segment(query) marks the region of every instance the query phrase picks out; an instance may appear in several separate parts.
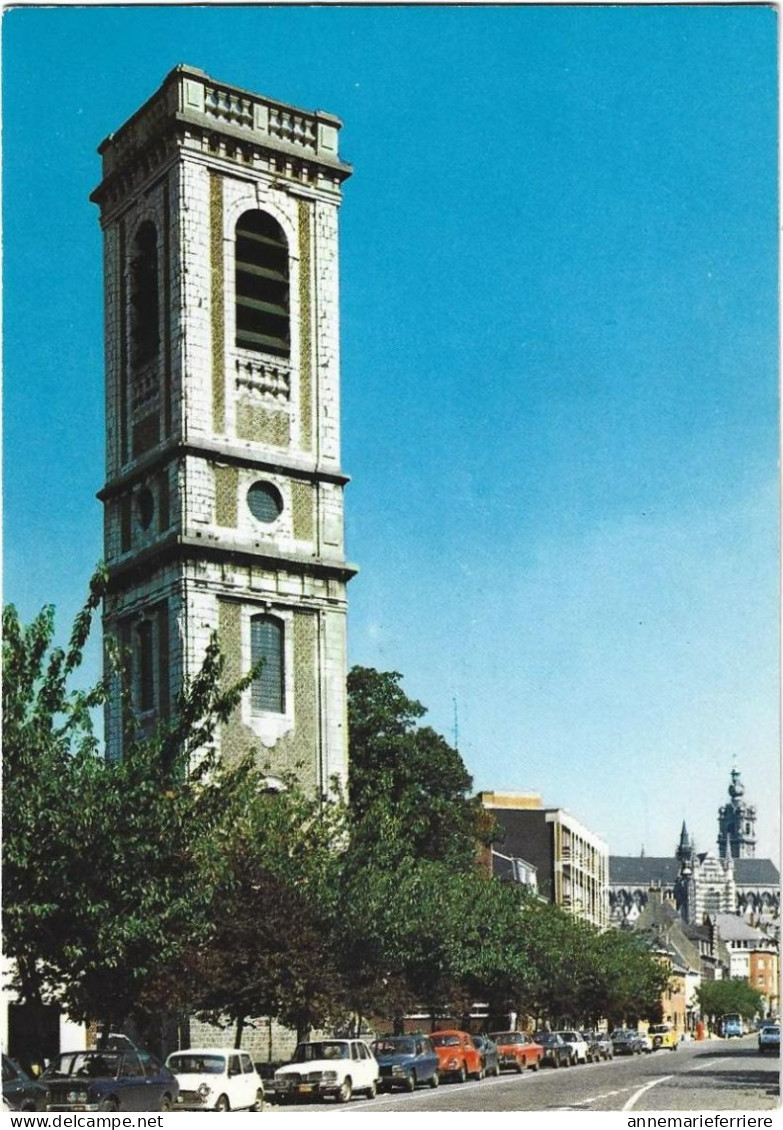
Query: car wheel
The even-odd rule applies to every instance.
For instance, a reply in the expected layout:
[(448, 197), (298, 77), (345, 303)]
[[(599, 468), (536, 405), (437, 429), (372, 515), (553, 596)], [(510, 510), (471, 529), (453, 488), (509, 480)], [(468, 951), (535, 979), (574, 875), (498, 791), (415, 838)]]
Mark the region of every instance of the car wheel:
[(351, 1100), (352, 1092), (352, 1083), (350, 1077), (347, 1077), (343, 1082), (336, 1095), (336, 1101), (339, 1103), (346, 1103)]
[(439, 1074), (436, 1070), (430, 1079), (429, 1084), (432, 1089), (439, 1087), (440, 1079)]
[(473, 1073), (474, 1078), (478, 1081), (484, 1080), (485, 1074), (485, 1069), (483, 1064), (481, 1064), (476, 1072)]
[(499, 1062), (496, 1062), (493, 1074), (496, 1078), (500, 1076), (500, 1067)]
[(112, 1098), (107, 1098), (101, 1102), (99, 1109), (102, 1111), (113, 1112), (118, 1110), (118, 1104), (116, 1099)]
[(574, 1066), (578, 1065), (578, 1057), (576, 1053), (574, 1053), (570, 1061), (570, 1066)]
[(215, 1108), (216, 1111), (222, 1112), (226, 1112), (230, 1111), (230, 1104), (228, 1098), (224, 1093), (218, 1099)]
[(366, 1092), (366, 1096), (368, 1100), (375, 1100), (377, 1093), (377, 1082), (374, 1080), (371, 1085)]
[(259, 1089), (256, 1093), (256, 1100), (249, 1110), (256, 1112), (262, 1110), (263, 1108), (265, 1098), (263, 1090)]
[(541, 1063), (541, 1056), (533, 1060), (530, 1066), (533, 1071), (536, 1072), (540, 1069)]
[(457, 1081), (460, 1083), (464, 1083), (467, 1081), (468, 1075), (465, 1063), (463, 1062), (461, 1066), (457, 1075)]
[(517, 1073), (522, 1074), (526, 1068), (526, 1061), (524, 1057), (520, 1057), (517, 1061), (516, 1067)]
[(162, 1112), (171, 1112), (173, 1108), (172, 1097), (168, 1094), (164, 1094), (162, 1097), (159, 1109)]
[(415, 1073), (411, 1073), (406, 1077), (405, 1082), (405, 1090), (411, 1093), (415, 1090), (416, 1086), (416, 1080)]

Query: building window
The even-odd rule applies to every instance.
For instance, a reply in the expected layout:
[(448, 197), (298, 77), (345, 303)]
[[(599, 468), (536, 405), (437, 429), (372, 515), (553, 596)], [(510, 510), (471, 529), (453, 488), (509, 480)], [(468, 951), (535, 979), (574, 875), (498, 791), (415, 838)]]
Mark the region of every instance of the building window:
[(155, 708), (155, 697), (154, 626), (152, 620), (144, 619), (137, 625), (138, 661), (138, 708), (143, 713), (151, 711)]
[(264, 212), (250, 210), (241, 216), (236, 226), (235, 263), (236, 319), (236, 344), (240, 347), (287, 358), (290, 353), (289, 278), (288, 243), (283, 230), (276, 220)]
[(256, 616), (251, 619), (251, 663), (254, 668), (261, 663), (260, 669), (252, 681), (251, 699), (253, 713), (269, 712), (284, 713), (284, 625), (280, 620), (269, 616)]
[(148, 221), (141, 224), (136, 235), (131, 266), (131, 361), (134, 369), (138, 369), (157, 358), (159, 349), (159, 308), (157, 235), (153, 224)]
[(277, 520), (283, 510), (283, 501), (280, 492), (273, 484), (264, 482), (256, 482), (248, 489), (247, 496), (248, 507), (253, 515), (258, 521), (269, 524)]

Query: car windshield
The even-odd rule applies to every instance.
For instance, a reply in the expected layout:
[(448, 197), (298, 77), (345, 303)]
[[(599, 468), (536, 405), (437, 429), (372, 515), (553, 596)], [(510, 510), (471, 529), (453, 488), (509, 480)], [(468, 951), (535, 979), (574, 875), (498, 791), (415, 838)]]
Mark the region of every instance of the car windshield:
[(514, 1044), (520, 1044), (524, 1042), (521, 1033), (515, 1032), (509, 1032), (505, 1033), (494, 1033), (490, 1036), (496, 1043), (505, 1045)]
[(764, 1033), (780, 1035), (780, 1029), (779, 1025), (766, 1025), (763, 1029)]
[(189, 1053), (170, 1056), (168, 1062), (169, 1069), (176, 1075), (185, 1074), (224, 1074), (226, 1065), (225, 1056), (209, 1053), (198, 1054)]
[(574, 1032), (568, 1031), (564, 1031), (559, 1034), (566, 1040), (580, 1040), (581, 1036)]
[(649, 1034), (666, 1034), (669, 1030), (668, 1026), (664, 1025), (651, 1025), (649, 1029)]
[(64, 1053), (52, 1060), (47, 1066), (43, 1074), (47, 1076), (72, 1076), (82, 1078), (113, 1078), (117, 1076), (121, 1056), (117, 1053), (93, 1052), (78, 1052), (76, 1053)]
[(552, 1033), (538, 1033), (535, 1038), (537, 1042), (543, 1045), (549, 1045), (558, 1044), (560, 1040), (558, 1036)]
[(299, 1044), (296, 1049), (292, 1062), (301, 1063), (319, 1060), (331, 1060), (350, 1059), (350, 1046), (347, 1042), (337, 1041), (318, 1041)]
[(436, 1033), (432, 1037), (432, 1042), (436, 1047), (453, 1046), (459, 1046), (460, 1042), (459, 1036), (455, 1035), (445, 1035)]
[(372, 1049), (376, 1055), (415, 1054), (414, 1040), (403, 1038), (390, 1039), (380, 1039), (373, 1042)]

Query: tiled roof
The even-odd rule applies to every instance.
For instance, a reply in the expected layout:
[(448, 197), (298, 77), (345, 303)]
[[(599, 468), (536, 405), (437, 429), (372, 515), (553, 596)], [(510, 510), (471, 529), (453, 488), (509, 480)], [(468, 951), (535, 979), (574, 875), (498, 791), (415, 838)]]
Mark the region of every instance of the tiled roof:
[(675, 882), (679, 873), (679, 863), (676, 858), (640, 856), (639, 857), (609, 856), (609, 884), (615, 886), (647, 886), (652, 883), (671, 884)]
[(724, 940), (729, 941), (747, 940), (752, 941), (763, 939), (765, 935), (759, 930), (751, 926), (740, 916), (728, 914), (716, 914), (716, 923), (721, 936)]
[[(664, 885), (674, 883), (679, 873), (679, 861), (673, 857), (661, 857), (641, 856), (635, 857), (609, 856), (609, 884), (615, 886), (647, 886), (653, 883)], [(780, 882), (780, 874), (771, 859), (746, 858), (733, 860), (733, 866), (735, 881), (738, 886), (778, 886)]]
[(734, 860), (734, 872), (736, 884), (740, 886), (778, 886), (780, 882), (780, 874), (772, 860), (768, 859), (747, 858)]

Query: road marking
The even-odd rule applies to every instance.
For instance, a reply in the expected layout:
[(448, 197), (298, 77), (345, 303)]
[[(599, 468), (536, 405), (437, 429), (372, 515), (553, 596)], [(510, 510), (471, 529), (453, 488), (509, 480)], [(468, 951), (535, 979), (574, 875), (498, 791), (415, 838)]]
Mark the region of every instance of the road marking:
[(622, 1108), (623, 1112), (631, 1110), (642, 1094), (662, 1082), (672, 1078), (672, 1075), (667, 1075), (654, 1080), (642, 1087), (632, 1095)]
[(685, 1070), (689, 1072), (699, 1070), (703, 1071), (708, 1070), (727, 1062), (727, 1057), (723, 1057), (712, 1061), (709, 1063), (703, 1064), (699, 1061)]

